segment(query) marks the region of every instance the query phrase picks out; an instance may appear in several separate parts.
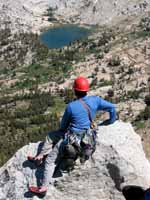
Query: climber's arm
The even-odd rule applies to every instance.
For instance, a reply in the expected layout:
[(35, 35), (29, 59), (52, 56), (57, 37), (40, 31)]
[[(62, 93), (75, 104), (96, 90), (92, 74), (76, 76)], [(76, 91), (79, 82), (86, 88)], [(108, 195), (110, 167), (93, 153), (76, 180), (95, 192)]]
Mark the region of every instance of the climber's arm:
[(116, 119), (116, 110), (115, 105), (101, 98), (100, 99), (99, 110), (101, 110), (105, 111), (109, 113), (109, 119), (108, 119), (101, 123), (103, 124), (100, 125), (106, 125), (114, 123)]
[(69, 126), (71, 118), (71, 110), (69, 104), (66, 108), (62, 118), (60, 126), (60, 130), (65, 131), (66, 131)]

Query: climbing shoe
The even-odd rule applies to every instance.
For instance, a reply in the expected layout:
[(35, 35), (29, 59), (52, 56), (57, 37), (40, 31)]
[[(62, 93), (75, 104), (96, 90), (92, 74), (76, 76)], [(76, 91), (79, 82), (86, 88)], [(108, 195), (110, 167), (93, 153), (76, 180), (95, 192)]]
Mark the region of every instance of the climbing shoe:
[(43, 189), (42, 187), (30, 186), (29, 189), (30, 192), (37, 194), (45, 195), (47, 191), (47, 189), (45, 188)]

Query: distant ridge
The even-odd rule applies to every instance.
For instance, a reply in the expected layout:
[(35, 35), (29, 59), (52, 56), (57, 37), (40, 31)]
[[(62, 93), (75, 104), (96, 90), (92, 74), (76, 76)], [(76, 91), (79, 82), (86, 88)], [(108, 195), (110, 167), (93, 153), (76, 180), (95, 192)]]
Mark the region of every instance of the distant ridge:
[(53, 15), (59, 21), (66, 21), (72, 23), (97, 24), (106, 24), (116, 20), (121, 17), (125, 17), (129, 15), (135, 14), (139, 14), (146, 11), (150, 9), (150, 0), (125, 0), (127, 1), (121, 0), (85, 0), (46, 0), (25, 0), (27, 1), (19, 0), (14, 1), (12, 0), (1, 0), (0, 5), (0, 9), (1, 17), (0, 21), (1, 23), (0, 28), (4, 28), (6, 26), (10, 26), (12, 30), (16, 32), (18, 30), (37, 32), (39, 31), (39, 29), (50, 25), (51, 23), (47, 21), (48, 17), (44, 16), (47, 12), (47, 9), (51, 8), (52, 13), (50, 13), (51, 17)]

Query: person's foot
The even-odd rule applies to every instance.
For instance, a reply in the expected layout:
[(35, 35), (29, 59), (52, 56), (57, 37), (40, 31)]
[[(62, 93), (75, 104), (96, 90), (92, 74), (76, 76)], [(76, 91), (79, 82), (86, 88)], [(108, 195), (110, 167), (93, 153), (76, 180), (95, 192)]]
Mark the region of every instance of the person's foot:
[(35, 187), (37, 186), (30, 186), (29, 189), (30, 192), (38, 194), (45, 194), (47, 191), (47, 187), (45, 186)]
[(34, 161), (35, 159), (35, 157), (29, 155), (28, 157), (27, 155), (27, 159), (30, 161)]
[(44, 156), (39, 154), (38, 156), (34, 157), (34, 160), (42, 161), (44, 157)]

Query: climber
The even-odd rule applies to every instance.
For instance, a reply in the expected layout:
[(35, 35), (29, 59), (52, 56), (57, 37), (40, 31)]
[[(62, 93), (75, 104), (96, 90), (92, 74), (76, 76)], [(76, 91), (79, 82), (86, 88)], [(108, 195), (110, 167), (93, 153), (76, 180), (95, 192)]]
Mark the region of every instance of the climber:
[[(38, 155), (32, 159), (37, 160), (42, 160), (45, 155), (47, 155), (45, 162), (44, 174), (41, 186), (37, 187), (32, 186), (28, 188), (32, 192), (39, 194), (46, 193), (49, 182), (52, 184), (54, 180), (53, 178), (53, 174), (55, 167), (55, 162), (60, 150), (60, 147), (67, 141), (73, 139), (79, 147), (81, 143), (92, 128), (92, 121), (95, 116), (97, 111), (101, 110), (109, 112), (109, 119), (105, 120), (101, 125), (108, 125), (114, 123), (116, 119), (116, 112), (114, 104), (111, 103), (103, 99), (98, 96), (88, 96), (87, 93), (89, 90), (89, 85), (88, 80), (84, 77), (80, 76), (75, 79), (73, 87), (76, 98), (77, 99), (68, 104), (66, 108), (63, 116), (61, 122), (60, 130), (49, 133), (43, 146), (42, 150), (39, 155)], [(53, 150), (52, 148), (52, 144), (55, 143)], [(93, 134), (96, 132), (91, 132)]]

